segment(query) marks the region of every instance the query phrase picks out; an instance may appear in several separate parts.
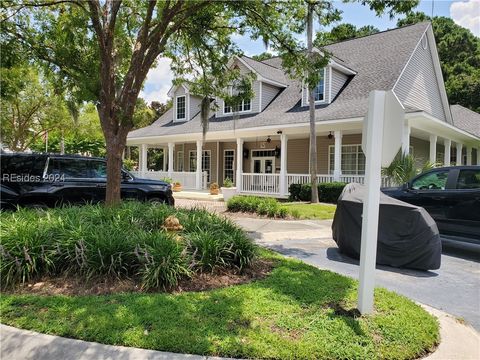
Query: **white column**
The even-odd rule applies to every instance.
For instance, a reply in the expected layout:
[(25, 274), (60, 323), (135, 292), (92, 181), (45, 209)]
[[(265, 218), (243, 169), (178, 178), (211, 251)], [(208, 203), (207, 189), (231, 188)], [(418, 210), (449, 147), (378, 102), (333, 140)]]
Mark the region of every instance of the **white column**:
[(242, 182), (243, 168), (243, 144), (244, 142), (242, 138), (237, 138), (237, 151), (236, 172), (236, 184), (237, 192), (240, 192), (242, 187)]
[(167, 171), (167, 147), (163, 147), (162, 149), (163, 153), (163, 162), (162, 169), (163, 171)]
[(202, 186), (202, 157), (203, 153), (202, 148), (202, 142), (201, 140), (197, 140), (196, 145), (196, 152), (197, 156), (196, 161), (196, 188), (197, 190), (201, 190)]
[(174, 148), (175, 144), (173, 143), (168, 143), (168, 174), (169, 178), (172, 178), (173, 173), (174, 169)]
[(472, 148), (471, 146), (467, 146), (466, 149), (466, 157), (467, 157), (466, 161), (467, 161), (466, 165), (472, 165)]
[(409, 154), (410, 148), (410, 136), (411, 130), (410, 125), (409, 125), (407, 120), (405, 120), (402, 136), (402, 146), (401, 148), (402, 154), (407, 155)]
[(444, 166), (450, 166), (451, 162), (451, 140), (449, 139), (444, 139), (444, 148), (445, 146), (444, 153)]
[(287, 151), (288, 139), (287, 135), (282, 133), (280, 136), (281, 143), (280, 162), (280, 177), (279, 181), (280, 191), (280, 195), (288, 195), (287, 180)]
[(457, 166), (462, 165), (462, 154), (463, 144), (457, 142), (456, 147), (456, 164)]
[(342, 139), (342, 132), (338, 130), (334, 132), (335, 141), (334, 152), (334, 168), (333, 175), (334, 181), (340, 181), (341, 171), (341, 161)]
[(148, 147), (147, 144), (141, 144), (140, 148), (139, 149), (139, 171), (143, 173), (148, 171), (147, 162)]
[(437, 160), (436, 157), (436, 152), (437, 136), (432, 134), (430, 136), (430, 155), (429, 153), (430, 162), (433, 164), (435, 164)]

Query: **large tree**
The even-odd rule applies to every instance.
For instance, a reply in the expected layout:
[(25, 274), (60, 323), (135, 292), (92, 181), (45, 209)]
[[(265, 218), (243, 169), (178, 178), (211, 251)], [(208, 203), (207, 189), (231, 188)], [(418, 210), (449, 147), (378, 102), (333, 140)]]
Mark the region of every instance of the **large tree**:
[(432, 18), (421, 12), (416, 12), (408, 15), (397, 22), (398, 27), (423, 21), (431, 21), (433, 30), (435, 37), (447, 93), (450, 103), (455, 104), (460, 104), (475, 111), (480, 112), (480, 38), (476, 37), (468, 30), (456, 24), (452, 19), (444, 17), (434, 17)]
[[(306, 57), (299, 53), (300, 45), (293, 35), (305, 30), (306, 8), (304, 0), (294, 0), (286, 2), (254, 0), (246, 1), (179, 1), (87, 0), (46, 0), (6, 1), (2, 3), (2, 34), (9, 42), (20, 42), (34, 58), (42, 61), (54, 76), (59, 87), (63, 87), (83, 101), (91, 101), (96, 103), (103, 132), (106, 140), (107, 158), (107, 175), (106, 204), (114, 204), (120, 200), (121, 162), (128, 132), (134, 127), (134, 113), (138, 96), (148, 72), (160, 55), (172, 58), (172, 68), (179, 78), (196, 75), (199, 81), (196, 91), (204, 96), (201, 114), (207, 114), (211, 98), (233, 80), (225, 74), (225, 66), (230, 58), (237, 50), (230, 35), (249, 33), (253, 39), (260, 38), (272, 45), (272, 49), (280, 52), (286, 66), (293, 75), (305, 76)], [(389, 7), (390, 14), (410, 8), (419, 1), (372, 0), (360, 0), (379, 13)], [(333, 7), (330, 1), (314, 1), (316, 9), (320, 14), (326, 7)], [(320, 16), (321, 22), (327, 22), (329, 18)]]

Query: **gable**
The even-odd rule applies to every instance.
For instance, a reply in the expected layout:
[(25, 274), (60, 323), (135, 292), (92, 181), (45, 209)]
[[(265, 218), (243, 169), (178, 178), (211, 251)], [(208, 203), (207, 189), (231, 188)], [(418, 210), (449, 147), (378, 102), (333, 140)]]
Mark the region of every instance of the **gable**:
[(439, 77), (441, 80), (441, 74), (438, 74), (439, 64), (434, 63), (439, 60), (432, 56), (432, 52), (436, 52), (436, 46), (430, 39), (427, 33), (433, 31), (429, 28), (423, 35), (393, 89), (395, 93), (404, 106), (422, 110), (438, 119), (447, 122), (449, 119), (442, 94), (445, 91), (443, 81), (439, 82)]

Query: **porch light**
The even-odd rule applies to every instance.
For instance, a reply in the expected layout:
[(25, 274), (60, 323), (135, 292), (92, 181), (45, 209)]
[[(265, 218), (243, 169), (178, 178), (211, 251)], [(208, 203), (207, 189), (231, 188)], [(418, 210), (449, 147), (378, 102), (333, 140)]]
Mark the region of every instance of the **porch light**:
[(243, 157), (244, 159), (248, 159), (249, 155), (249, 150), (245, 148), (243, 148)]
[(332, 133), (331, 132), (330, 130), (328, 137), (327, 135), (328, 140), (329, 139), (332, 139), (333, 137)]

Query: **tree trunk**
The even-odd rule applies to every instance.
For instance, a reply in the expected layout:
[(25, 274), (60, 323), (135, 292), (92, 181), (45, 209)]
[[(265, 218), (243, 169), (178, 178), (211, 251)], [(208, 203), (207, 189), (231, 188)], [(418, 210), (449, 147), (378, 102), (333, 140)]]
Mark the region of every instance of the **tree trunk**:
[(126, 144), (126, 136), (122, 139), (119, 135), (109, 134), (106, 138), (107, 160), (107, 172), (106, 195), (105, 203), (109, 206), (117, 204), (121, 201), (121, 176), (122, 158), (122, 154)]
[[(317, 154), (315, 120), (315, 108), (314, 89), (309, 86), (308, 96), (309, 102), (310, 135), (310, 146), (309, 153), (311, 184), (312, 184), (311, 193), (311, 203), (319, 203), (317, 181)], [(313, 48), (313, 17), (314, 7), (313, 3), (309, 3), (308, 6), (307, 35), (307, 44), (308, 56), (311, 60)]]

